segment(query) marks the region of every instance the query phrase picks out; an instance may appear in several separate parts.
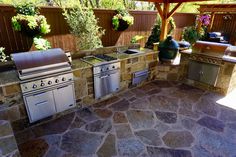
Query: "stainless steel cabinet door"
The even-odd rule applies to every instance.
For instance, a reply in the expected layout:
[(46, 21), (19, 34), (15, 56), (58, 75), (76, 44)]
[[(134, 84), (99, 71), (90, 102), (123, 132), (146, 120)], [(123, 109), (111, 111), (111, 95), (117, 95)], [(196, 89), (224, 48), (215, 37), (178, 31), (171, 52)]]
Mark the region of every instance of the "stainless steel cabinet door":
[(25, 96), (26, 106), (29, 117), (30, 122), (34, 122), (43, 118), (45, 118), (52, 115), (56, 113), (55, 104), (52, 91), (47, 91), (49, 92), (44, 92), (28, 96)]
[(188, 79), (194, 80), (205, 83), (211, 85), (215, 86), (216, 84), (218, 74), (220, 69), (219, 65), (210, 64), (201, 62), (194, 61), (190, 61), (189, 64), (188, 75)]
[(53, 90), (55, 102), (56, 104), (56, 110), (57, 112), (61, 112), (74, 107), (75, 105), (75, 101), (74, 88), (73, 84), (69, 84), (71, 85), (66, 85), (58, 88), (54, 90)]
[(102, 97), (118, 90), (119, 90), (120, 86), (120, 73), (116, 71), (114, 72), (109, 74), (103, 75), (98, 75), (94, 76), (94, 83), (95, 97), (96, 99)]

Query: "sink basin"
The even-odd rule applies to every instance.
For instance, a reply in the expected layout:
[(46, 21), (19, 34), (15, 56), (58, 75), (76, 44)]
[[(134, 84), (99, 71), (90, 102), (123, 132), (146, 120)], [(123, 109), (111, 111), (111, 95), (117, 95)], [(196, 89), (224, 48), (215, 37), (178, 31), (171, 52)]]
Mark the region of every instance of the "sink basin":
[(122, 52), (123, 53), (130, 55), (142, 53), (143, 52), (137, 49), (128, 49)]

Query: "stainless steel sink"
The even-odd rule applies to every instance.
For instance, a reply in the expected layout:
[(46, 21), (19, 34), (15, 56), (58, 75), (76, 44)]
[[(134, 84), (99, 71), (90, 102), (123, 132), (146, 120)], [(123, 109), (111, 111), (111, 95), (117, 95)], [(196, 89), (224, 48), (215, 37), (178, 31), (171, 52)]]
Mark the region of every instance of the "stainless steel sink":
[(143, 53), (143, 52), (137, 49), (128, 49), (122, 52), (123, 53), (130, 55), (133, 55), (141, 53)]

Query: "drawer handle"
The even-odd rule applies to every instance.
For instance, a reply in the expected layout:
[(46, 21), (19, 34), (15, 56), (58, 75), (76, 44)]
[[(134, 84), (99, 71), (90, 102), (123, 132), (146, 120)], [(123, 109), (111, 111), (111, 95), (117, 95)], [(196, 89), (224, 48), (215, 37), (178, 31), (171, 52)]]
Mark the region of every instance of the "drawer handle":
[(63, 88), (68, 87), (68, 85), (60, 87), (58, 87), (57, 90)]
[(41, 101), (43, 102), (36, 103), (35, 106), (37, 106), (47, 103), (47, 101)]

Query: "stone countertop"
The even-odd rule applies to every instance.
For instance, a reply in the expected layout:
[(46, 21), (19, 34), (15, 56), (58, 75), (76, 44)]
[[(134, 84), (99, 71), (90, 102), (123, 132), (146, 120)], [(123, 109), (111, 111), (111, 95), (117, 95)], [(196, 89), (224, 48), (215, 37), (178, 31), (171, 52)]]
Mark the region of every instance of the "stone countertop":
[[(18, 77), (18, 75), (16, 70), (9, 70), (11, 71), (0, 72), (0, 87), (3, 86), (19, 83), (20, 81)], [(157, 53), (157, 51), (154, 51), (150, 49), (142, 49), (140, 50), (144, 53), (133, 54), (131, 55), (120, 53), (109, 53), (108, 55), (115, 57), (116, 57), (121, 60), (132, 58), (144, 55)], [(84, 62), (78, 58), (79, 59), (74, 59), (72, 62), (72, 71), (80, 69), (90, 68), (93, 66), (89, 64), (85, 62)]]
[(9, 70), (11, 71), (0, 72), (0, 87), (3, 86), (9, 85), (12, 84), (19, 83), (20, 79), (19, 81), (18, 75), (16, 70)]
[(233, 57), (222, 54), (216, 53), (196, 53), (192, 52), (192, 49), (187, 49), (189, 50), (184, 50), (180, 52), (184, 54), (190, 54), (188, 55), (194, 54), (204, 56), (216, 58), (221, 59), (226, 62), (235, 63), (236, 65), (236, 57)]
[(91, 68), (93, 66), (83, 61), (78, 58), (79, 59), (76, 59), (72, 60), (72, 70), (83, 69), (87, 68)]

